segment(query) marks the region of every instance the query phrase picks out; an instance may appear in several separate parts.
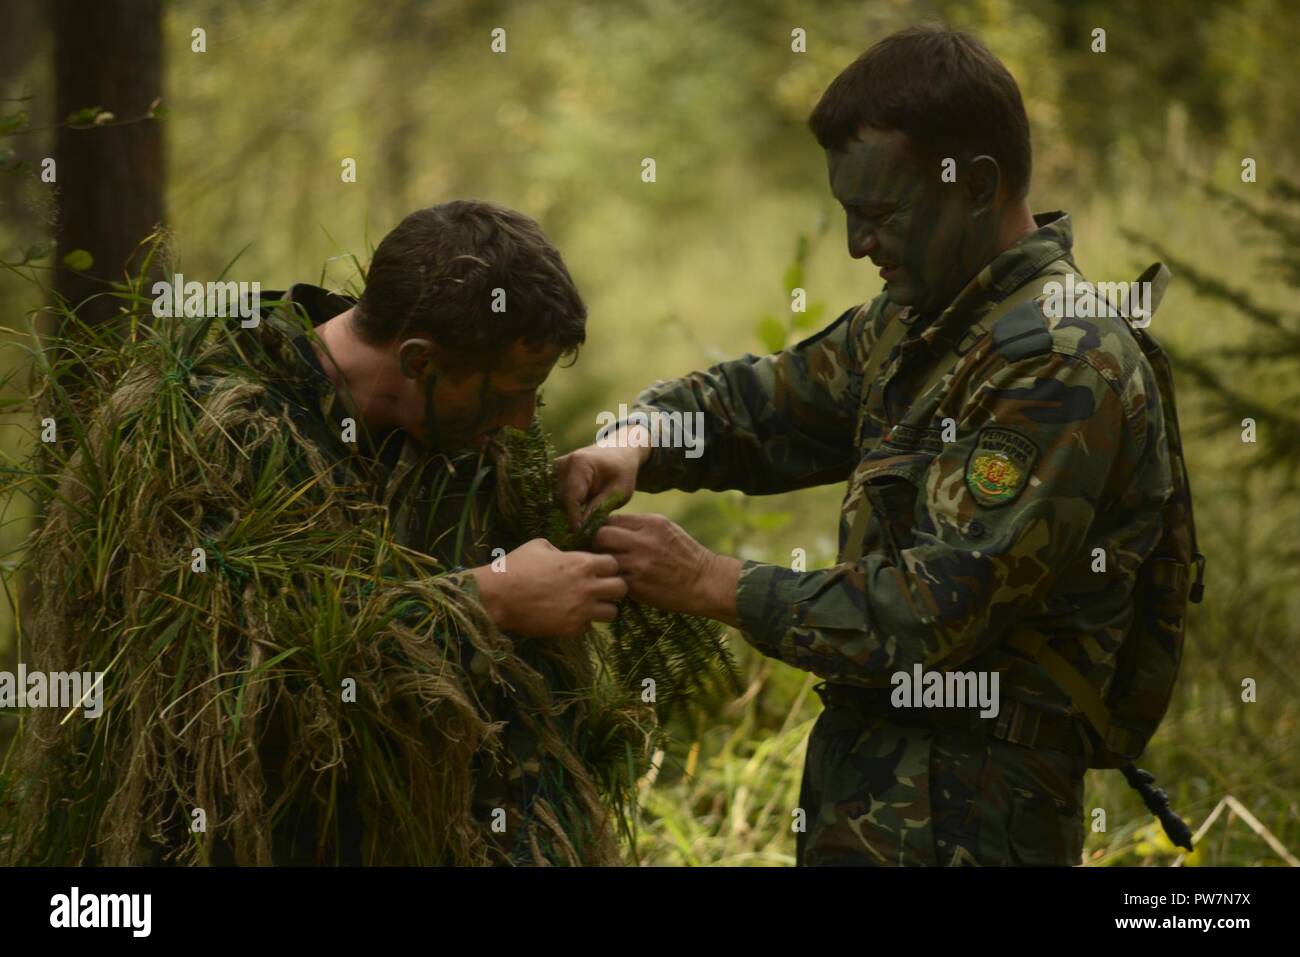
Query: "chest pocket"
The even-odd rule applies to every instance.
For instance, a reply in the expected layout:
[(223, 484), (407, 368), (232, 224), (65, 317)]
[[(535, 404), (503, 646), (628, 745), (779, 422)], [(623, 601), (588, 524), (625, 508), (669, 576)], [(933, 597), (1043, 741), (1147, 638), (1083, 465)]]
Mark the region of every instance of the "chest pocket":
[(885, 442), (859, 465), (854, 477), (854, 486), (861, 489), (860, 505), (850, 530), (843, 556), (843, 561), (855, 561), (860, 555), (883, 547), (896, 563), (901, 563), (901, 552), (915, 544), (915, 525), (920, 503), (924, 500), (926, 475), (937, 452), (922, 448), (904, 452)]

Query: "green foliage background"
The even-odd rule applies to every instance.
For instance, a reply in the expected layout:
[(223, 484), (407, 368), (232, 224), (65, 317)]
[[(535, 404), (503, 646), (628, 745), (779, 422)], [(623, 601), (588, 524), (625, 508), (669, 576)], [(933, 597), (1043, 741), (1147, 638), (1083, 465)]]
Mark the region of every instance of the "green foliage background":
[[(1265, 260), (1284, 241), (1204, 188), (1272, 210), (1278, 183), (1297, 180), (1296, 16), (1286, 0), (1205, 0), (1146, 5), (1061, 0), (916, 2), (638, 0), (630, 3), (394, 2), (366, 5), (334, 0), (298, 4), (179, 0), (165, 9), (167, 201), (174, 267), (194, 278), (213, 277), (248, 243), (229, 277), (279, 289), (295, 281), (343, 281), (381, 236), (411, 209), (455, 197), (487, 197), (535, 215), (562, 250), (590, 306), (589, 340), (576, 367), (557, 372), (547, 389), (547, 421), (562, 451), (593, 439), (597, 412), (630, 401), (647, 382), (798, 340), (813, 323), (789, 312), (789, 285), (806, 287), (818, 325), (879, 291), (879, 279), (845, 254), (841, 220), (826, 188), (823, 155), (802, 124), (825, 84), (876, 37), (934, 16), (979, 33), (1019, 79), (1034, 129), (1034, 209), (1072, 212), (1079, 263), (1092, 278), (1133, 279), (1157, 249), (1183, 264), (1152, 328), (1181, 355), (1227, 378), (1237, 392), (1233, 407), (1204, 375), (1179, 381), (1203, 549), (1209, 557), (1206, 605), (1192, 610), (1182, 690), (1146, 761), (1194, 828), (1231, 794), (1292, 854), (1300, 853), (1300, 595), (1294, 539), (1300, 501), (1287, 460), (1261, 468), (1263, 445), (1241, 442), (1239, 404), (1259, 406), (1261, 423), (1294, 407), (1263, 360), (1248, 370), (1222, 365), (1225, 350), (1251, 346), (1269, 353), (1274, 333), (1189, 278), (1198, 270), (1294, 321), (1294, 274)], [(656, 776), (644, 782), (638, 847), (643, 863), (790, 864), (804, 740), (819, 707), (808, 675), (751, 654), (735, 639), (748, 690), (709, 720), (681, 727)], [(713, 549), (782, 563), (803, 547), (810, 568), (832, 563), (839, 487), (765, 499), (713, 494), (638, 496), (631, 508), (667, 512)], [(1086, 809), (1105, 808), (1107, 831), (1088, 836), (1090, 863), (1170, 864), (1176, 857), (1117, 773), (1091, 774)], [(0, 259), (51, 234), (49, 186), (3, 177)], [(1281, 856), (1244, 821), (1225, 811), (1192, 863), (1281, 864)], [(53, 80), (47, 49), (9, 87), (33, 118), (51, 115)], [(19, 277), (0, 276), (4, 325), (19, 326), (38, 303)], [(50, 132), (18, 138), (16, 156), (36, 163), (53, 148)], [(6, 551), (20, 539), (24, 526), (11, 509), (2, 530)], [(1240, 182), (1242, 157), (1258, 161), (1258, 183)], [(807, 54), (790, 52), (792, 28), (807, 30)], [(492, 28), (507, 29), (507, 53), (490, 52)], [(193, 28), (207, 30), (207, 53), (190, 52)], [(356, 159), (358, 182), (340, 182), (343, 158)], [(1107, 53), (1090, 52), (1093, 28), (1106, 29)], [(657, 183), (641, 182), (642, 158), (656, 159)], [(1257, 681), (1257, 703), (1241, 702), (1242, 679)], [(2, 438), (12, 448), (26, 423), (12, 423)], [(0, 646), (12, 654), (13, 624), (6, 618)]]

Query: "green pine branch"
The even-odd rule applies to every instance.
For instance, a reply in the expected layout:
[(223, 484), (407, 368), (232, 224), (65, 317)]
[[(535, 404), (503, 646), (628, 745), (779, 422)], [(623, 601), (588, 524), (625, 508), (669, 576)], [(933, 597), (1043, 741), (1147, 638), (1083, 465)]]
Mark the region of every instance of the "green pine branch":
[[(595, 646), (616, 685), (626, 692), (640, 694), (653, 687), (653, 702), (660, 727), (682, 712), (706, 708), (727, 696), (738, 695), (742, 689), (739, 672), (726, 641), (724, 626), (708, 619), (660, 611), (628, 598), (623, 600), (615, 622), (593, 632)], [(538, 419), (526, 433), (509, 429), (505, 441), (514, 505), (512, 523), (528, 537), (544, 537), (561, 549), (587, 549), (594, 535), (621, 501), (606, 501), (586, 519), (582, 527), (574, 532), (555, 498), (554, 450)], [(652, 678), (653, 686), (644, 683)]]

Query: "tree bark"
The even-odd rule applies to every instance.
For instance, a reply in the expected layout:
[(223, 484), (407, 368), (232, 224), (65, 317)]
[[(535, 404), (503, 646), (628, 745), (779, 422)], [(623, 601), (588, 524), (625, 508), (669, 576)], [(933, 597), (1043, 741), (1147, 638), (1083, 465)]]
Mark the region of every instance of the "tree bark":
[[(58, 190), (58, 257), (55, 289), (75, 307), (81, 320), (96, 324), (110, 321), (118, 312), (118, 304), (106, 295), (87, 300), (139, 265), (138, 246), (164, 221), (162, 132), (156, 119), (143, 119), (162, 92), (161, 0), (56, 0), (54, 7), (57, 122), (62, 124), (72, 112), (98, 106), (115, 114), (114, 124), (82, 129), (59, 127), (55, 150)], [(63, 256), (76, 249), (87, 250), (95, 261), (84, 275), (64, 267)]]

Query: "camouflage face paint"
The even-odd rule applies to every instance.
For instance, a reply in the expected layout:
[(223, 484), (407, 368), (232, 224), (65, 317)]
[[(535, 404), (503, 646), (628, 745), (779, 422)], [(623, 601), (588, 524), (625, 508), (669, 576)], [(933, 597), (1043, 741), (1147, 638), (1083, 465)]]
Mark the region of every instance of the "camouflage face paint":
[[(923, 314), (938, 311), (945, 307), (995, 254), (1000, 220), (992, 203), (981, 211), (972, 204), (967, 184), (942, 182), (939, 162), (923, 168), (910, 154), (905, 136), (899, 132), (867, 129), (841, 150), (826, 151), (832, 193), (846, 210), (849, 254), (856, 259), (867, 257), (880, 267), (887, 297), (896, 304), (909, 305)], [(970, 166), (961, 166), (958, 180)]]
[[(491, 434), (506, 425), (525, 430), (533, 419), (537, 405), (537, 392), (558, 360), (561, 349), (554, 346), (533, 347), (517, 341), (507, 349), (491, 370), (446, 374), (440, 380), (437, 418), (427, 418), (436, 447), (447, 450), (484, 446)], [(433, 415), (434, 405), (431, 395), (426, 403), (426, 416)]]
[(480, 443), (475, 440), (485, 419), (481, 410), (485, 407), (484, 396), (488, 387), (488, 376), (482, 373), (459, 382), (453, 376), (439, 376), (432, 368), (421, 382), (424, 405), (421, 434), (414, 434), (415, 438), (430, 448), (446, 452), (458, 451)]
[(425, 401), (423, 421), (428, 429), (427, 443), (434, 448), (440, 448), (444, 447), (437, 418), (435, 396), (439, 379), (436, 373), (431, 371), (428, 375), (424, 385), (424, 397)]

